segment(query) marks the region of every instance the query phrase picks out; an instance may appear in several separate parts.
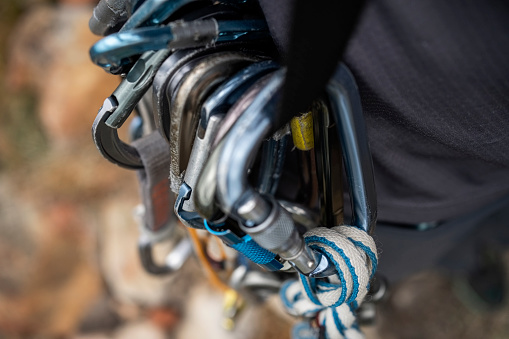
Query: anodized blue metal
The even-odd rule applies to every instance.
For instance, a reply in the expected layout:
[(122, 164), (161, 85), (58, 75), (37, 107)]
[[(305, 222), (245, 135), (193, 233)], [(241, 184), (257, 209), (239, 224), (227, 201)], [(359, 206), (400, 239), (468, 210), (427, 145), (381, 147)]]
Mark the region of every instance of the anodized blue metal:
[(183, 6), (197, 0), (146, 0), (138, 7), (120, 30), (121, 33), (136, 28), (143, 26), (151, 26), (160, 24), (166, 20), (170, 15)]
[(141, 54), (144, 52), (152, 50), (160, 50), (166, 48), (169, 42), (173, 40), (174, 36), (171, 27), (150, 27), (137, 29), (132, 31), (112, 34), (100, 40), (91, 47), (90, 52), (91, 60), (97, 65), (107, 70), (113, 67), (120, 67), (130, 63), (129, 57)]
[(224, 228), (224, 223), (220, 224), (213, 224), (204, 220), (203, 219), (205, 229), (210, 233), (218, 237), (222, 240), (229, 246), (242, 242), (242, 239), (231, 231), (230, 229)]
[[(129, 64), (131, 60), (129, 58), (143, 53), (147, 51), (169, 48), (181, 49), (220, 42), (240, 40), (254, 40), (269, 37), (268, 29), (264, 20), (247, 20), (217, 21), (213, 18), (185, 23), (172, 24), (162, 27), (144, 27), (112, 34), (98, 41), (90, 50), (90, 55), (92, 62), (107, 70)], [(178, 30), (178, 34), (174, 31)]]
[(198, 213), (185, 211), (183, 208), (184, 202), (190, 198), (192, 190), (185, 182), (181, 185), (175, 205), (175, 212), (179, 218), (185, 225), (189, 227), (208, 230), (212, 234), (218, 237), (228, 245), (236, 249), (241, 253), (254, 260), (258, 257), (264, 259), (265, 263), (261, 264), (256, 262), (261, 266), (269, 270), (274, 271), (280, 270), (283, 266), (276, 258), (275, 254), (262, 248), (248, 236), (240, 237), (230, 230), (220, 227), (223, 225), (209, 225)]
[(222, 240), (227, 245), (235, 249), (249, 259), (264, 268), (271, 271), (277, 271), (284, 267), (276, 258), (275, 254), (261, 247), (248, 235), (240, 237), (230, 230), (222, 227), (224, 225), (217, 225), (209, 224), (205, 219), (204, 222), (205, 229)]
[(251, 40), (265, 38), (269, 38), (269, 33), (268, 28), (264, 20), (258, 20), (233, 20), (217, 21), (218, 31), (218, 36), (216, 41), (219, 42), (241, 40)]

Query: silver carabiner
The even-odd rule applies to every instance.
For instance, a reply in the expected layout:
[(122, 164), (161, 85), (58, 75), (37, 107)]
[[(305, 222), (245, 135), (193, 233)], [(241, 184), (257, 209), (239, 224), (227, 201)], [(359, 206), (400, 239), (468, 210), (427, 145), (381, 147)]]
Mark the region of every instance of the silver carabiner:
[(211, 220), (219, 211), (215, 200), (217, 183), (216, 179), (217, 173), (217, 167), (219, 156), (224, 145), (224, 137), (229, 130), (238, 119), (260, 91), (264, 88), (266, 83), (270, 76), (265, 75), (249, 88), (235, 104), (229, 109), (220, 126), (216, 134), (212, 147), (213, 151), (200, 174), (198, 182), (195, 189), (194, 203), (197, 210), (205, 219)]
[(176, 89), (174, 93), (167, 93), (171, 98), (172, 104), (170, 108), (170, 135), (169, 139), (172, 152), (170, 174), (171, 188), (173, 192), (178, 192), (182, 182), (182, 172), (187, 167), (189, 160), (193, 142), (193, 137), (197, 129), (200, 113), (199, 109), (208, 94), (218, 85), (223, 82), (242, 67), (257, 60), (257, 59), (238, 52), (218, 52), (205, 57), (198, 62), (195, 67), (184, 75), (182, 80), (175, 84)]
[[(336, 268), (328, 262), (326, 257), (310, 250), (296, 231), (290, 219), (273, 199), (268, 199), (262, 196), (249, 185), (247, 179), (247, 171), (262, 140), (273, 127), (275, 107), (278, 101), (278, 89), (284, 76), (284, 71), (278, 71), (271, 79), (231, 129), (223, 140), (218, 158), (216, 198), (221, 210), (237, 219), (241, 225), (241, 229), (252, 236), (261, 246), (277, 253), (283, 258), (291, 261), (301, 273), (312, 276), (323, 276), (333, 274)], [(327, 89), (343, 146), (344, 160), (351, 191), (354, 215), (352, 225), (371, 233), (376, 219), (376, 197), (374, 193), (373, 174), (359, 97), (353, 77), (344, 66), (340, 65)]]
[(201, 109), (200, 127), (198, 128), (184, 178), (180, 188), (175, 206), (175, 212), (182, 222), (190, 227), (203, 228), (203, 220), (200, 215), (196, 213), (194, 194), (196, 190), (198, 178), (204, 167), (210, 154), (212, 148), (212, 144), (218, 131), (222, 126), (223, 119), (229, 109), (250, 86), (263, 75), (278, 67), (273, 61), (264, 61), (252, 64), (244, 68), (218, 87), (205, 101)]

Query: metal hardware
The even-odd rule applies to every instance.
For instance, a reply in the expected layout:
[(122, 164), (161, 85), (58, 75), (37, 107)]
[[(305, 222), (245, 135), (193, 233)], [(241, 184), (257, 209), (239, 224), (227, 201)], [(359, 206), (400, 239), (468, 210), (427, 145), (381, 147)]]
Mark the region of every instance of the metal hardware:
[(143, 123), (142, 128), (142, 135), (146, 135), (155, 130), (156, 130), (153, 114), (154, 109), (153, 105), (152, 94), (150, 90), (145, 93), (145, 94), (141, 99), (137, 106), (136, 106), (135, 110), (142, 119)]
[(194, 201), (197, 212), (205, 219), (209, 220), (213, 220), (214, 218), (220, 211), (215, 203), (215, 197), (217, 185), (216, 180), (218, 160), (225, 142), (221, 142), (219, 145), (215, 146), (214, 150), (209, 157), (199, 177), (197, 187), (196, 185), (195, 192)]
[(142, 167), (138, 153), (130, 146), (121, 141), (118, 136), (116, 129), (120, 128), (149, 88), (156, 71), (158, 67), (167, 56), (169, 51), (164, 50), (156, 52), (146, 52), (134, 66), (126, 77), (117, 88), (110, 97), (106, 99), (97, 116), (93, 124), (92, 132), (94, 141), (98, 149), (103, 156), (110, 161), (122, 167), (133, 169), (138, 169)]
[(142, 26), (148, 26), (161, 24), (164, 21), (174, 12), (185, 5), (196, 0), (173, 0), (169, 1), (165, 0), (146, 0), (136, 9), (132, 14), (132, 15), (123, 26), (120, 31), (127, 31)]
[(219, 156), (225, 143), (221, 141), (226, 133), (245, 110), (256, 96), (256, 95), (264, 86), (269, 77), (267, 74), (260, 79), (245, 92), (242, 96), (230, 109), (222, 121), (212, 146), (213, 150), (209, 158), (200, 175), (195, 191), (195, 196), (194, 201), (198, 213), (208, 220), (212, 219), (218, 214), (219, 210), (215, 203), (217, 167)]
[(216, 194), (217, 200), (222, 211), (238, 220), (243, 231), (251, 235), (255, 241), (263, 247), (278, 254), (284, 259), (290, 261), (302, 274), (309, 274), (314, 271), (320, 260), (319, 255), (313, 252), (304, 242), (288, 213), (272, 200), (267, 200), (251, 187), (247, 181), (247, 169), (254, 159), (256, 151), (260, 146), (262, 138), (269, 133), (276, 118), (274, 114), (279, 97), (278, 91), (284, 76), (284, 70), (280, 70), (274, 73), (266, 85), (259, 93), (243, 114), (238, 119), (225, 137), (219, 160), (216, 178), (217, 182)]
[[(184, 182), (191, 187), (196, 187), (199, 176), (209, 156), (214, 138), (222, 120), (222, 117), (218, 116), (212, 116), (209, 121), (207, 128), (204, 133), (203, 138), (200, 135), (200, 130), (197, 131), (195, 140), (186, 171), (185, 170)], [(192, 192), (190, 198), (184, 203), (183, 208), (189, 211), (195, 211), (196, 209), (194, 202), (193, 195)]]
[(159, 67), (171, 52), (168, 50), (161, 50), (156, 52), (147, 52), (143, 54), (117, 88), (112, 94), (117, 100), (120, 105), (107, 122), (107, 125), (113, 128), (120, 128), (135, 107), (151, 86), (156, 73)]
[(130, 57), (149, 51), (155, 51), (163, 49), (181, 49), (211, 45), (215, 43), (240, 40), (256, 40), (269, 37), (266, 23), (262, 20), (245, 20), (217, 21), (213, 18), (188, 22), (178, 21), (162, 27), (145, 27), (127, 31), (121, 30), (121, 32), (110, 35), (98, 41), (90, 50), (90, 57), (94, 63), (108, 71), (131, 63)]
[(283, 169), (286, 154), (289, 135), (284, 135), (277, 140), (273, 138), (263, 142), (262, 151), (262, 156), (258, 181), (258, 191), (262, 194), (275, 195)]
[(242, 67), (257, 60), (241, 53), (227, 52), (219, 52), (205, 57), (182, 79), (174, 94), (168, 93), (172, 99), (172, 104), (170, 108), (170, 145), (172, 152), (170, 172), (171, 188), (174, 192), (178, 192), (182, 181), (182, 171), (187, 167), (193, 143), (193, 138), (198, 124), (199, 116), (199, 109), (208, 94), (228, 77), (236, 72)]
[(263, 76), (252, 85), (231, 108), (228, 112), (224, 119), (221, 127), (218, 132), (214, 141), (213, 145), (214, 149), (225, 136), (234, 124), (239, 118), (246, 110), (253, 101), (260, 91), (264, 88), (271, 77), (271, 73)]
[(293, 142), (296, 148), (303, 151), (308, 151), (314, 148), (313, 116), (311, 111), (295, 117), (291, 119), (291, 129)]
[(170, 103), (167, 94), (167, 87), (175, 72), (176, 72), (185, 64), (194, 58), (201, 57), (209, 53), (206, 49), (190, 49), (188, 50), (180, 50), (173, 53), (162, 63), (154, 78), (153, 85), (154, 119), (156, 126), (163, 136), (169, 143), (170, 115)]
[(129, 138), (131, 142), (136, 140), (144, 136), (149, 134), (156, 129), (155, 124), (153, 118), (152, 95), (147, 91), (140, 101), (136, 106), (134, 111), (138, 114), (133, 117), (129, 126)]
[(306, 231), (311, 229), (315, 227), (320, 224), (320, 220), (318, 215), (311, 210), (305, 206), (302, 206), (296, 203), (291, 202), (283, 200), (278, 200), (278, 203), (288, 212), (289, 212), (293, 220), (298, 224), (304, 227)]
[(236, 249), (251, 259), (264, 258), (259, 264), (270, 270), (279, 270), (284, 266), (275, 259), (275, 254), (271, 253), (254, 242), (244, 234), (238, 234), (227, 228), (214, 229), (216, 226), (208, 226), (206, 221), (200, 218), (198, 214), (194, 212), (195, 208), (191, 196), (197, 179), (202, 167), (207, 159), (210, 152), (211, 142), (221, 122), (223, 115), (218, 114), (210, 117), (207, 128), (204, 132), (203, 138), (200, 135), (200, 130), (198, 130), (188, 166), (188, 170), (185, 174), (184, 181), (179, 189), (179, 193), (175, 207), (175, 211), (183, 223), (191, 227), (198, 228), (205, 227), (210, 232), (221, 239), (228, 245)]
[(183, 224), (188, 227), (200, 229), (204, 229), (204, 224), (202, 216), (196, 212), (192, 211), (185, 211), (183, 208), (184, 203), (189, 200), (191, 196), (192, 188), (190, 187), (184, 182), (181, 186), (176, 200), (174, 209), (176, 214)]
[(250, 87), (262, 76), (278, 68), (278, 64), (271, 60), (266, 60), (249, 65), (240, 71), (215, 90), (204, 103), (201, 110), (201, 126), (206, 129), (210, 117), (219, 114), (225, 114), (241, 97), (246, 91)]
[(245, 302), (236, 290), (231, 289), (226, 291), (223, 302), (223, 314), (222, 327), (226, 330), (230, 331), (234, 330), (235, 326), (236, 319), (244, 308)]
[(200, 137), (200, 131), (197, 131), (195, 140), (183, 182), (179, 190), (178, 196), (175, 205), (175, 212), (179, 218), (186, 226), (196, 228), (204, 228), (202, 217), (196, 212), (196, 208), (194, 204), (193, 193), (193, 189), (196, 185), (199, 175), (209, 156), (211, 147), (211, 143), (223, 118), (220, 116), (213, 116), (210, 120), (207, 128), (203, 137)]
[(225, 142), (218, 163), (217, 178), (217, 200), (221, 210), (239, 220), (242, 224), (253, 226), (263, 222), (270, 212), (270, 205), (247, 183), (247, 172), (263, 139), (271, 129), (278, 100), (277, 92), (284, 77), (284, 70), (279, 70), (273, 74), (268, 82), (257, 95), (246, 110), (238, 119), (225, 137)]
[(224, 222), (216, 225), (210, 224), (204, 220), (204, 226), (210, 233), (218, 237), (227, 245), (235, 249), (248, 258), (260, 266), (270, 271), (277, 271), (283, 268), (283, 264), (279, 261), (277, 256), (269, 250), (265, 248), (263, 248), (248, 235), (238, 229), (235, 231), (228, 227), (224, 227)]
[(147, 272), (157, 275), (163, 275), (172, 273), (180, 269), (188, 258), (192, 253), (192, 245), (188, 238), (183, 238), (167, 256), (163, 264), (159, 264), (154, 260), (152, 251), (154, 243), (149, 238), (141, 237), (138, 244), (139, 253), (142, 265)]
[(342, 160), (341, 147), (338, 136), (335, 129), (334, 123), (330, 118), (328, 109), (325, 103), (321, 101), (316, 101), (313, 106), (314, 144), (315, 158), (318, 180), (320, 196), (319, 197), (321, 213), (321, 225), (328, 227), (332, 227), (343, 224), (343, 198), (342, 175)]
[(349, 185), (353, 216), (351, 224), (365, 231), (369, 234), (373, 234), (376, 222), (376, 197), (372, 161), (367, 140), (366, 130), (359, 93), (353, 76), (344, 64), (340, 64), (327, 86), (327, 90), (333, 114), (341, 141), (346, 173)]
[(247, 265), (239, 265), (232, 273), (230, 277), (229, 284), (233, 289), (243, 292), (246, 292), (262, 300), (278, 292), (282, 284), (281, 279), (273, 273), (260, 271)]
[(173, 103), (172, 100), (173, 93), (179, 82), (175, 78), (182, 79), (186, 73), (196, 67), (200, 60), (212, 54), (222, 52), (229, 52), (235, 49), (240, 49), (257, 58), (266, 58), (266, 56), (244, 44), (233, 43), (231, 44), (225, 44), (201, 48), (175, 51), (161, 65), (154, 78), (153, 86), (154, 118), (157, 127), (161, 133), (169, 142), (170, 130), (170, 108)]
[(106, 121), (109, 119), (113, 112), (117, 109), (118, 105), (114, 97), (109, 97), (104, 102), (93, 124), (92, 132), (94, 141), (96, 146), (100, 152), (106, 159), (119, 166), (130, 169), (139, 169), (143, 167), (139, 154), (133, 147), (121, 141), (118, 136), (117, 130), (106, 125)]
[(157, 231), (151, 231), (144, 227), (140, 227), (140, 235), (138, 243), (138, 249), (142, 265), (147, 272), (157, 275), (163, 275), (175, 272), (180, 269), (187, 259), (192, 253), (192, 246), (190, 241), (187, 237), (183, 237), (180, 241), (176, 243), (172, 250), (166, 257), (163, 263), (157, 263), (153, 255), (153, 247), (155, 244), (163, 242), (175, 237), (175, 229), (172, 227), (167, 227)]
[(251, 235), (254, 240), (263, 247), (277, 254), (282, 258), (290, 262), (297, 270), (303, 274), (308, 275), (315, 271), (320, 261), (324, 256), (310, 249), (305, 243), (302, 237), (299, 233), (291, 217), (274, 199), (270, 199), (270, 214), (266, 217), (264, 221), (254, 226), (246, 226), (242, 224), (240, 226), (242, 230)]
[[(187, 226), (206, 229), (234, 248), (248, 244), (270, 254), (264, 264), (267, 269), (277, 270), (282, 267), (280, 259), (288, 260), (299, 272), (312, 277), (325, 277), (337, 272), (326, 256), (312, 250), (305, 244), (302, 233), (318, 224), (313, 213), (291, 203), (279, 203), (274, 197), (285, 159), (287, 135), (276, 139), (269, 138), (282, 121), (278, 109), (285, 69), (276, 70), (277, 66), (273, 61), (260, 61), (259, 55), (229, 51), (229, 46), (209, 46), (219, 42), (245, 40), (260, 41), (270, 36), (264, 20), (220, 20), (225, 17), (209, 15), (198, 20), (169, 22), (174, 13), (195, 0), (118, 0), (123, 12), (118, 15), (104, 5), (110, 0), (101, 0), (103, 18), (95, 18), (96, 30), (103, 34), (117, 31), (121, 22), (127, 20), (121, 30), (101, 40), (90, 51), (93, 61), (111, 72), (130, 72), (111, 96), (106, 99), (94, 122), (93, 131), (94, 140), (101, 153), (109, 160), (123, 167), (137, 169), (144, 167), (139, 156), (146, 153), (120, 141), (117, 132), (138, 103), (142, 120), (134, 123), (134, 132), (138, 137), (157, 127), (168, 141), (172, 152), (170, 167), (171, 188), (178, 196), (174, 207), (177, 215)], [(342, 189), (333, 174), (340, 173), (341, 165), (338, 139), (330, 131), (336, 127), (340, 139), (353, 208), (352, 226), (360, 228), (371, 234), (376, 220), (376, 202), (371, 164), (358, 92), (353, 77), (344, 65), (340, 65), (327, 86), (327, 102), (320, 101), (316, 104), (314, 118), (314, 148), (319, 185), (321, 189), (321, 225), (334, 226), (341, 222)], [(142, 262), (148, 271), (157, 274), (172, 272), (183, 264), (191, 249), (189, 242), (182, 240), (163, 265), (156, 263), (152, 255), (152, 245), (173, 236), (173, 228), (165, 226), (160, 228), (143, 229), (139, 244)], [(242, 286), (250, 289), (277, 289), (279, 280), (267, 281), (257, 272), (248, 272), (242, 275)], [(239, 10), (232, 10), (228, 18), (243, 18), (240, 7), (243, 0), (234, 1)], [(147, 89), (154, 84), (154, 108), (147, 100)], [(208, 4), (209, 13), (222, 11), (214, 7), (221, 1)], [(170, 56), (170, 50), (205, 47), (177, 52)], [(200, 11), (193, 11), (188, 19), (198, 18)], [(209, 225), (204, 217), (216, 222)], [(329, 118), (329, 104), (334, 120)], [(155, 119), (151, 119), (151, 111), (155, 111)], [(226, 224), (218, 224), (217, 220), (225, 220)], [(261, 147), (261, 157), (256, 156)]]
[[(274, 70), (278, 67), (274, 61), (268, 60), (249, 65), (230, 78), (230, 79), (217, 88), (215, 92), (208, 98), (202, 106), (201, 115), (201, 126), (206, 129), (207, 123), (211, 116), (219, 114), (225, 114), (235, 103), (243, 101), (242, 97), (249, 88), (259, 79), (263, 76)], [(262, 194), (274, 194), (283, 165), (286, 145), (286, 137), (284, 136), (278, 140), (270, 139), (264, 146), (263, 157), (259, 181), (259, 189)], [(230, 112), (226, 120), (232, 122), (232, 115)], [(236, 108), (231, 111), (238, 112), (240, 111)]]
[[(218, 113), (212, 104), (208, 107), (214, 108), (210, 111), (215, 114), (209, 118), (207, 128), (203, 133), (199, 128), (196, 135), (188, 166), (184, 176), (184, 180), (180, 188), (175, 207), (175, 212), (183, 222), (191, 227), (199, 228), (203, 228), (203, 222), (199, 216), (195, 212), (197, 209), (194, 202), (193, 193), (198, 185), (198, 179), (209, 157), (213, 140), (216, 135), (218, 130), (222, 125), (223, 115)], [(215, 192), (214, 186), (205, 185), (206, 192)], [(217, 100), (213, 102), (220, 105), (222, 101)], [(268, 167), (270, 171), (275, 170), (271, 167)], [(212, 216), (208, 216), (208, 219), (212, 219)], [(272, 175), (267, 176), (272, 177)]]

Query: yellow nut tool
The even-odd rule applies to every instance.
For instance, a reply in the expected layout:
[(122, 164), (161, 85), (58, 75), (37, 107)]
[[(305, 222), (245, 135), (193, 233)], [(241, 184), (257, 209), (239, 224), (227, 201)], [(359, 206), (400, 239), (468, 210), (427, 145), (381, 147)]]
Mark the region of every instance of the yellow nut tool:
[(308, 112), (296, 117), (292, 118), (291, 123), (291, 129), (293, 140), (295, 147), (301, 150), (306, 151), (310, 150), (314, 148), (313, 120), (312, 112)]

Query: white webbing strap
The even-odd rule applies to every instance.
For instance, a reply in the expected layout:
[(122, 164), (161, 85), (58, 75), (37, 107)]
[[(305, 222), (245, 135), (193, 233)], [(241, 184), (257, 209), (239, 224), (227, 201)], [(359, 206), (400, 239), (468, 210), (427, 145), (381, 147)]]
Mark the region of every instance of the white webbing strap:
[(325, 336), (332, 339), (341, 338), (355, 339), (364, 337), (360, 331), (356, 322), (355, 311), (361, 303), (369, 290), (369, 283), (376, 270), (377, 262), (377, 254), (375, 242), (366, 232), (350, 226), (338, 226), (330, 229), (323, 227), (318, 227), (308, 232), (304, 236), (307, 244), (313, 249), (325, 254), (335, 266), (338, 273), (326, 279), (309, 278), (300, 274), (300, 280), (285, 283), (281, 289), (281, 297), (284, 305), (291, 314), (308, 317), (318, 316), (319, 324), (325, 327)]

